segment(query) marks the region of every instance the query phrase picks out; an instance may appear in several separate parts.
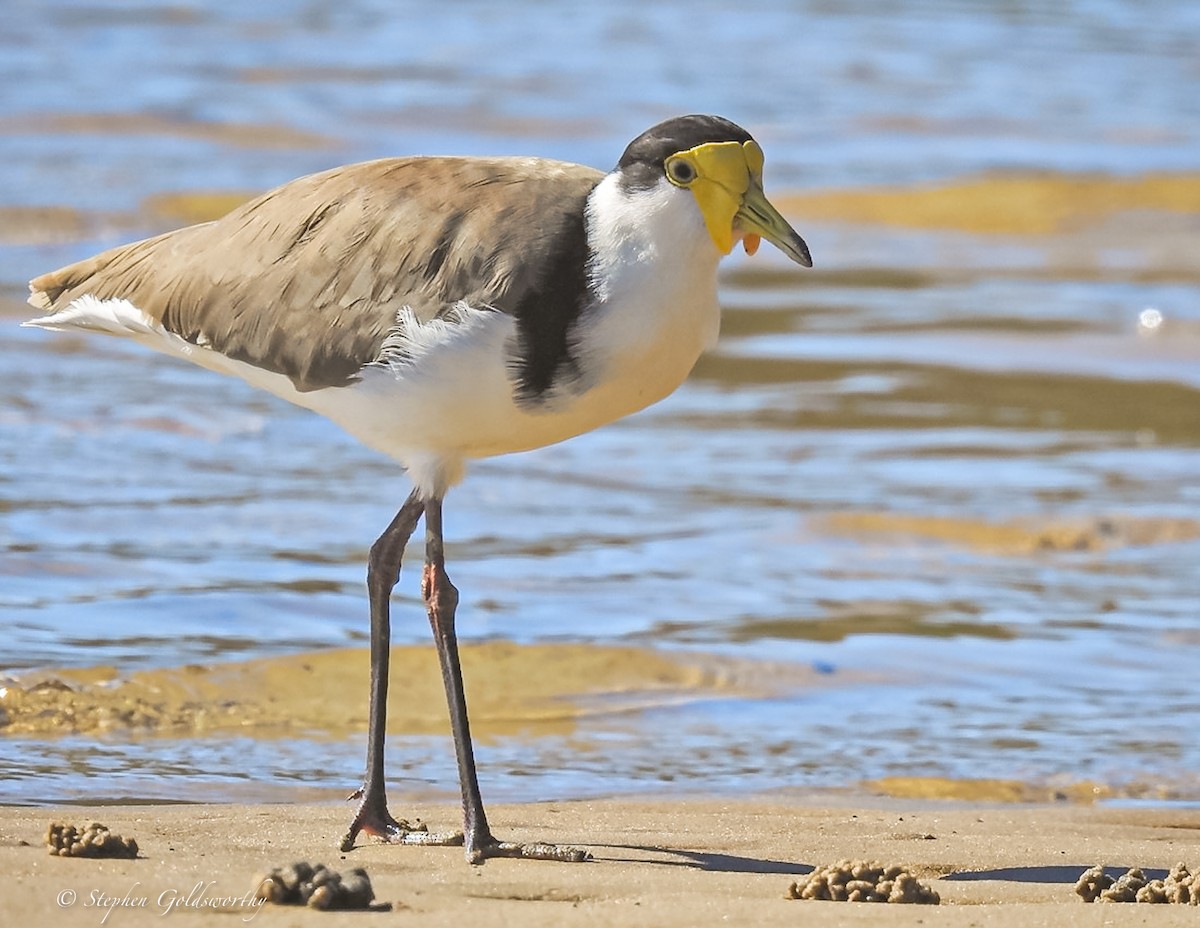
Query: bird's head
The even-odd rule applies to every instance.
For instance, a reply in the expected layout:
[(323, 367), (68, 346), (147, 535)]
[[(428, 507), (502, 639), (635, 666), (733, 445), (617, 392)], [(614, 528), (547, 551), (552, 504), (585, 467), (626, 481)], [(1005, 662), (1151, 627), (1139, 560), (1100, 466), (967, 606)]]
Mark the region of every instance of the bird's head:
[(764, 158), (760, 145), (742, 128), (720, 116), (692, 115), (672, 118), (649, 129), (630, 143), (617, 166), (627, 184), (648, 187), (666, 182), (693, 195), (714, 245), (723, 254), (729, 254), (740, 239), (748, 255), (756, 252), (761, 238), (765, 238), (798, 264), (811, 268), (811, 257), (807, 245), (765, 196), (762, 185)]

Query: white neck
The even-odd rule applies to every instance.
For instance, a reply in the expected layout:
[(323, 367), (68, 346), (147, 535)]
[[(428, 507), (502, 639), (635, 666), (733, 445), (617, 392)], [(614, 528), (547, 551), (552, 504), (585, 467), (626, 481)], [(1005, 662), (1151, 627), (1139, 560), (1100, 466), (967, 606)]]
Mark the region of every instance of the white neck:
[(621, 188), (617, 174), (609, 174), (594, 190), (588, 201), (588, 235), (593, 254), (592, 278), (598, 304), (582, 319), (581, 344), (586, 368), (591, 361), (606, 369), (618, 361), (632, 365), (647, 360), (660, 364), (664, 350), (677, 367), (686, 364), (682, 380), (702, 351), (715, 344), (719, 328), (719, 308), (716, 296), (716, 271), (721, 255), (709, 236), (694, 195), (663, 180), (657, 187), (632, 193)]
[(623, 284), (645, 288), (650, 278), (667, 287), (678, 286), (680, 276), (696, 277), (714, 281), (720, 254), (709, 236), (698, 204), (690, 192), (673, 186), (664, 179), (652, 189), (630, 192), (622, 189), (618, 175), (614, 173), (604, 178), (589, 197), (587, 216), (589, 241), (594, 253), (594, 280), (607, 282), (598, 293), (601, 302), (620, 297), (619, 291)]
[(619, 383), (636, 390), (636, 409), (662, 399), (684, 381), (704, 349), (714, 346), (720, 325), (720, 307), (716, 298), (716, 268), (721, 256), (709, 235), (694, 195), (663, 180), (659, 186), (631, 193), (622, 189), (617, 174), (609, 174), (588, 197), (588, 241), (593, 253), (592, 278), (596, 301), (581, 317), (577, 340), (585, 388), (602, 382)]

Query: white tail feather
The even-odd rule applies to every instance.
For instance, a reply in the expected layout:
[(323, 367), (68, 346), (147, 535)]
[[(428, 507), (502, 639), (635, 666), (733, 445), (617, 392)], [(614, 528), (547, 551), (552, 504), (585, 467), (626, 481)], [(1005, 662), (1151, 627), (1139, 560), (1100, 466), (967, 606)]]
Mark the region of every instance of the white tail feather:
[[(153, 335), (162, 332), (159, 324), (144, 312), (125, 299), (103, 299), (87, 294), (76, 299), (63, 309), (45, 316), (27, 321), (22, 325), (57, 330), (82, 329), (123, 336)], [(41, 308), (48, 308), (36, 301), (40, 297), (45, 300), (45, 294), (36, 290), (30, 297), (30, 303)]]

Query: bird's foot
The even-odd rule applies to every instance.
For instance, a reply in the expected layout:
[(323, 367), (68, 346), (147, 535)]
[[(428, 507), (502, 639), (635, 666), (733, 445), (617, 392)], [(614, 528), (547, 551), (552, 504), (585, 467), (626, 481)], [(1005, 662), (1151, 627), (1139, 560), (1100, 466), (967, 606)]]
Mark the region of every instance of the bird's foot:
[(466, 856), (469, 863), (480, 864), (491, 858), (518, 858), (576, 863), (591, 860), (593, 855), (585, 848), (576, 846), (539, 843), (524, 844), (497, 840), (492, 838), (475, 847), (468, 848)]
[(370, 835), (381, 843), (436, 846), (460, 846), (464, 843), (463, 832), (430, 832), (423, 822), (411, 823), (405, 819), (397, 820), (387, 811), (386, 800), (365, 798), (363, 790), (359, 789), (348, 798), (352, 800), (358, 798), (362, 799), (351, 823), (339, 846), (342, 852), (351, 850), (359, 833)]

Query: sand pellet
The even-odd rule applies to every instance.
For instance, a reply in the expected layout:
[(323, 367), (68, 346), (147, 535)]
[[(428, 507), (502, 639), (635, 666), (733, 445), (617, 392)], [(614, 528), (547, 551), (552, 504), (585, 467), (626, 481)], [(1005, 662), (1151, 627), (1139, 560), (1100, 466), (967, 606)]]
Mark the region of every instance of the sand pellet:
[(50, 823), (45, 841), (52, 856), (93, 858), (135, 858), (139, 855), (137, 841), (132, 838), (126, 839), (112, 832), (103, 824), (94, 822), (84, 827), (58, 823)]
[(341, 874), (319, 863), (314, 865), (302, 861), (283, 867), (278, 867), (256, 878), (255, 897), (282, 905), (305, 905), (319, 909), (369, 909), (375, 896), (368, 876), (363, 868), (355, 868)]
[(802, 879), (791, 884), (788, 890), (788, 898), (833, 901), (894, 903), (903, 904), (940, 904), (938, 893), (919, 881), (904, 867), (897, 865), (886, 866), (870, 862), (845, 860), (835, 864), (817, 869)]
[(1166, 878), (1149, 880), (1140, 868), (1132, 868), (1115, 879), (1104, 872), (1104, 867), (1097, 865), (1087, 870), (1080, 876), (1074, 891), (1086, 902), (1139, 903), (1162, 904), (1187, 904), (1200, 906), (1200, 873), (1193, 874), (1184, 863), (1179, 863), (1170, 869)]

